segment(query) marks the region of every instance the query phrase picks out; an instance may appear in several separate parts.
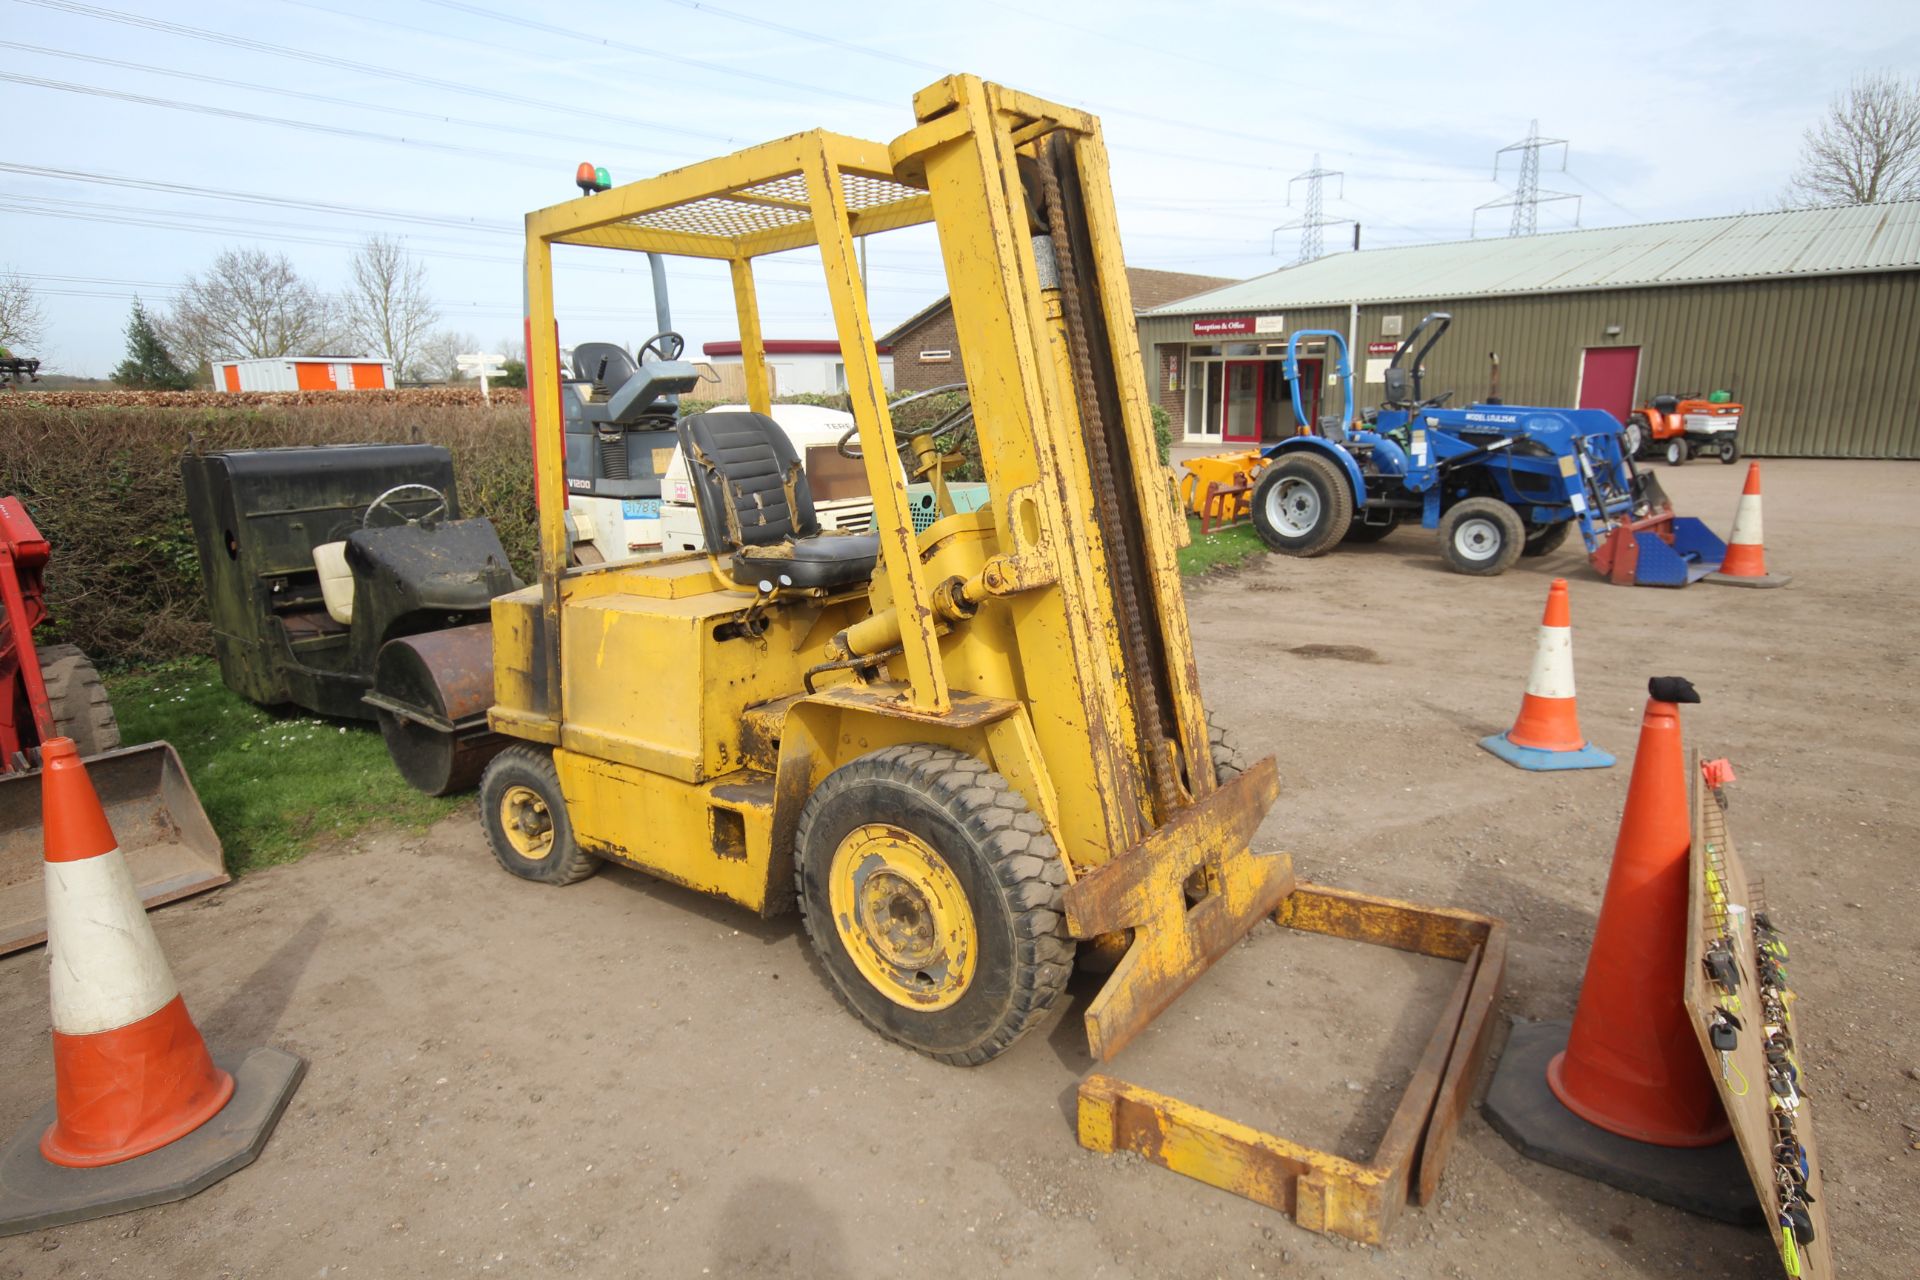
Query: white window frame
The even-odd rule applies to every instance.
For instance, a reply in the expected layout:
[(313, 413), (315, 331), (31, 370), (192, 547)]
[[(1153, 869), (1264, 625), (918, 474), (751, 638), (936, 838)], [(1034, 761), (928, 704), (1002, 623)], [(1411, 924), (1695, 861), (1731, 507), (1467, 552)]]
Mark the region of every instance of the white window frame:
[(952, 349), (927, 349), (918, 352), (918, 362), (923, 363), (946, 363), (952, 360)]

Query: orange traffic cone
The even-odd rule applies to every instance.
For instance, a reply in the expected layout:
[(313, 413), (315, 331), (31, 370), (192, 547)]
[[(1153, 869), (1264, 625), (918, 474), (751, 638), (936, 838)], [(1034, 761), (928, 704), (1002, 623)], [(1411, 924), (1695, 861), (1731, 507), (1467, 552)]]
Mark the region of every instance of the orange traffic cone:
[(1524, 770), (1545, 771), (1610, 767), (1615, 758), (1584, 740), (1579, 728), (1573, 670), (1569, 596), (1566, 579), (1555, 579), (1551, 584), (1520, 712), (1511, 730), (1481, 740), (1480, 745), (1494, 755)]
[(53, 738), (43, 745), (42, 790), (55, 1095), (51, 1113), (33, 1121), (0, 1154), (0, 1235), (184, 1197), (252, 1160), (305, 1067), (299, 1058), (273, 1050), (255, 1050), (230, 1071), (215, 1063), (188, 1012), (77, 749), (70, 739)]
[(1706, 576), (1705, 581), (1728, 585), (1765, 588), (1784, 586), (1791, 580), (1790, 575), (1767, 573), (1763, 542), (1760, 466), (1751, 462), (1725, 555), (1719, 570)]
[(1758, 1213), (1731, 1130), (1684, 1005), (1691, 815), (1677, 704), (1700, 701), (1690, 683), (1676, 676), (1652, 680), (1612, 864), (1573, 1023), (1516, 1023), (1484, 1106), (1489, 1120), (1526, 1155), (1694, 1211), (1739, 1222)]

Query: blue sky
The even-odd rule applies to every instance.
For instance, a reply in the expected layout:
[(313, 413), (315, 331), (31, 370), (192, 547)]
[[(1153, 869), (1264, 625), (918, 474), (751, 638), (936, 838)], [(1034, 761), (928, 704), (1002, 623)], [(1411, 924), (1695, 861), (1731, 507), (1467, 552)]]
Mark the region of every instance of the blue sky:
[[(40, 288), (50, 329), (38, 355), (62, 371), (103, 376), (120, 357), (131, 295), (163, 308), (175, 285), (229, 244), (283, 251), (320, 288), (340, 290), (354, 244), (375, 231), (398, 236), (425, 262), (447, 326), (492, 347), (520, 332), (519, 222), (526, 211), (570, 197), (575, 164), (591, 158), (621, 182), (812, 126), (887, 140), (911, 126), (911, 93), (948, 71), (970, 71), (1102, 115), (1130, 263), (1241, 278), (1281, 267), (1298, 249), (1298, 232), (1271, 232), (1299, 215), (1304, 189), (1287, 181), (1313, 162), (1344, 171), (1344, 201), (1328, 191), (1327, 215), (1360, 220), (1366, 245), (1465, 238), (1475, 206), (1503, 196), (1492, 155), (1539, 118), (1543, 134), (1572, 140), (1566, 174), (1549, 161), (1541, 185), (1580, 195), (1584, 226), (1691, 217), (1770, 207), (1793, 164), (1801, 131), (1856, 71), (1920, 68), (1920, 9), (1910, 3), (1552, 5), (1497, 3), (1322, 5), (1065, 0), (1052, 6), (959, 0), (937, 6), (670, 0), (532, 6), (508, 0), (274, 0), (165, 4), (142, 0), (0, 0), (8, 43), (0, 67), (0, 111), (9, 145), (0, 161), (0, 262)], [(558, 275), (563, 342), (644, 340), (654, 315), (643, 261), (577, 250)], [(930, 228), (874, 239), (870, 281), (876, 321), (884, 329), (944, 292)], [(830, 336), (826, 297), (807, 254), (792, 254), (760, 271), (768, 337)], [(670, 268), (676, 326), (694, 343), (736, 336), (722, 271), (677, 260)], [(1572, 201), (1541, 207), (1541, 230), (1571, 226)], [(1480, 216), (1481, 235), (1504, 232), (1504, 210)], [(1351, 228), (1327, 227), (1327, 245), (1345, 247)]]

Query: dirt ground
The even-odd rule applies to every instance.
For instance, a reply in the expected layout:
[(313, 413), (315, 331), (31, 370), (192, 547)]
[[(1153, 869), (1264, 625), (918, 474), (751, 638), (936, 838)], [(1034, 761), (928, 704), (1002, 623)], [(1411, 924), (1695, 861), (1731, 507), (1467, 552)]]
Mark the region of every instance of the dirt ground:
[[(271, 1043), (306, 1055), (312, 1068), (261, 1160), (190, 1202), (0, 1241), (0, 1277), (398, 1277), (478, 1274), (873, 1276), (939, 1265), (943, 1273), (1169, 1277), (1763, 1276), (1780, 1272), (1763, 1235), (1703, 1221), (1525, 1161), (1470, 1111), (1436, 1205), (1408, 1211), (1380, 1250), (1315, 1236), (1274, 1213), (1136, 1160), (1082, 1152), (1070, 1124), (1074, 1084), (1091, 1067), (1078, 1026), (1088, 987), (1058, 1021), (985, 1069), (947, 1069), (875, 1038), (836, 1006), (792, 922), (769, 923), (619, 869), (561, 891), (515, 881), (494, 867), (475, 819), (459, 815), (423, 836), (370, 836), (154, 914), (191, 1009), (216, 1047)], [(1920, 467), (1909, 464), (1766, 463), (1769, 563), (1796, 576), (1785, 591), (1619, 589), (1594, 579), (1571, 548), (1488, 581), (1449, 575), (1419, 530), (1308, 562), (1274, 558), (1189, 592), (1208, 701), (1253, 751), (1277, 755), (1284, 789), (1258, 847), (1291, 849), (1304, 878), (1502, 915), (1514, 928), (1505, 1012), (1559, 1018), (1571, 1012), (1606, 870), (1648, 675), (1685, 674), (1705, 697), (1684, 714), (1688, 742), (1736, 763), (1732, 831), (1788, 930), (1837, 1255), (1849, 1277), (1901, 1277), (1920, 1271), (1920, 1033), (1916, 1033), (1916, 689), (1912, 623), (1920, 582)], [(1372, 1149), (1449, 977), (1443, 965), (1263, 927), (1114, 1064), (1118, 1074), (1356, 1157)], [(1623, 761), (1615, 769), (1553, 776), (1519, 773), (1474, 746), (1517, 709), (1548, 579), (1571, 578), (1583, 727)], [(0, 962), (0, 1134), (20, 1126), (50, 1093), (45, 955), (38, 950)], [(1728, 527), (1744, 471), (1707, 462), (1660, 474), (1681, 508)]]

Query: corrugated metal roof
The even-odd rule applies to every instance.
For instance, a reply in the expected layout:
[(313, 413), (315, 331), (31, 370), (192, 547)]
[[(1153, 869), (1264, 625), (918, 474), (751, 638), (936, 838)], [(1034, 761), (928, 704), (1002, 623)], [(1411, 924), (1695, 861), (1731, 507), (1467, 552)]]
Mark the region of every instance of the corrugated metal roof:
[(1552, 233), (1522, 238), (1498, 238), (1374, 249), (1331, 256), (1147, 310), (1144, 315), (1181, 315), (1404, 300), (1418, 300), (1920, 269), (1920, 200), (1773, 212)]

